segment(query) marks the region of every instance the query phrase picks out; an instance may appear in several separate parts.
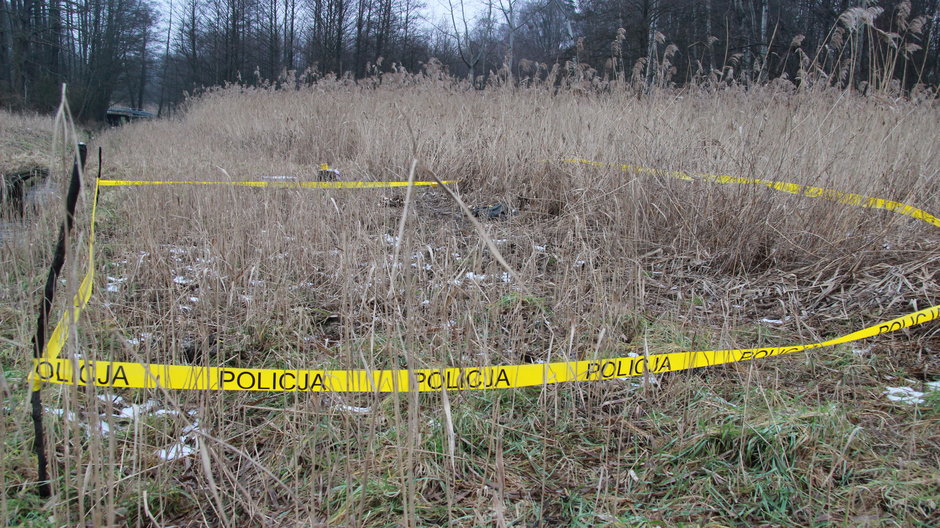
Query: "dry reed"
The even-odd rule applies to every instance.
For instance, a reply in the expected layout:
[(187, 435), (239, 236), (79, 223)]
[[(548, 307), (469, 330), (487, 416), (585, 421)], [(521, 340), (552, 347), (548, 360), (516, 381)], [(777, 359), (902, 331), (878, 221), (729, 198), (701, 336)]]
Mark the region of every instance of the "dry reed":
[[(470, 206), (502, 202), (519, 212), (503, 220), (482, 221), (485, 238), (442, 190), (417, 190), (405, 209), (404, 191), (267, 189), (162, 186), (102, 189), (97, 292), (70, 350), (87, 358), (250, 367), (311, 368), (409, 368), (500, 364), (810, 341), (938, 303), (938, 231), (910, 218), (746, 186), (720, 185), (557, 162), (568, 157), (804, 183), (902, 201), (940, 212), (935, 104), (879, 101), (832, 92), (785, 93), (772, 90), (586, 95), (541, 88), (470, 91), (440, 78), (399, 75), (369, 89), (325, 81), (297, 91), (232, 87), (205, 93), (177, 117), (105, 132), (93, 142), (105, 148), (105, 177), (162, 180), (261, 180), (274, 177), (313, 179), (319, 163), (331, 163), (348, 180), (407, 180), (413, 158), (418, 160), (417, 178), (459, 180), (458, 195)], [(639, 525), (646, 523), (851, 524), (884, 517), (900, 524), (926, 523), (936, 512), (937, 403), (911, 410), (882, 398), (883, 375), (929, 381), (940, 376), (936, 325), (878, 339), (857, 355), (848, 347), (663, 377), (479, 393), (372, 395), (186, 392), (45, 388), (58, 409), (79, 413), (83, 420), (53, 419), (57, 498), (48, 507), (57, 524), (328, 526)], [(7, 479), (6, 495), (22, 501), (30, 470), (25, 455), (4, 457), (21, 479)], [(16, 289), (8, 276), (6, 297), (27, 321), (36, 291)], [(37, 253), (10, 250), (3, 257), (25, 271)], [(27, 323), (4, 323), (5, 340), (22, 343)], [(24, 371), (26, 355), (10, 350), (3, 360)], [(4, 416), (16, 447), (28, 439)], [(486, 237), (516, 274), (505, 273)]]

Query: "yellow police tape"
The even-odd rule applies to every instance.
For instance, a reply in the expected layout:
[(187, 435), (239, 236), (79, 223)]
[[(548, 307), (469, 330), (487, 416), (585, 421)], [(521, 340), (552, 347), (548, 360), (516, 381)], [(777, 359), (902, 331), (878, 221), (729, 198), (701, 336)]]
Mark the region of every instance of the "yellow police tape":
[[(328, 188), (370, 188), (407, 186), (409, 182), (171, 182), (108, 180), (96, 179), (94, 189), (88, 241), (88, 268), (72, 301), (71, 306), (58, 320), (47, 342), (43, 356), (44, 361), (56, 361), (67, 340), (70, 326), (78, 321), (79, 316), (91, 299), (95, 274), (94, 251), (96, 215), (99, 190), (101, 186), (109, 187), (133, 185), (186, 184), (213, 185), (233, 185), (255, 187), (275, 187)], [(31, 375), (31, 383), (33, 391), (40, 390), (42, 379)], [(438, 182), (412, 182), (416, 186), (438, 185)], [(452, 183), (450, 180), (442, 183)]]
[[(93, 196), (88, 243), (88, 269), (79, 286), (78, 290), (72, 300), (71, 307), (60, 318), (46, 344), (43, 358), (52, 360), (57, 359), (67, 340), (70, 325), (77, 323), (79, 315), (86, 306), (91, 298), (95, 273), (94, 256), (95, 224), (98, 195), (98, 187), (96, 182)], [(34, 391), (39, 390), (41, 385), (41, 379), (32, 377), (32, 387)]]
[[(101, 180), (98, 185), (105, 186), (136, 186), (159, 185), (221, 185), (266, 188), (296, 188), (319, 189), (349, 189), (403, 187), (408, 186), (410, 182), (404, 181), (381, 182), (363, 181), (354, 182), (334, 181), (299, 182), (285, 181), (270, 182), (258, 181), (158, 181), (136, 180)], [(321, 174), (325, 172), (332, 175), (339, 175), (338, 171), (331, 169), (328, 163), (320, 163), (320, 170)], [(417, 181), (410, 184), (416, 186), (437, 186), (439, 182)], [(456, 181), (444, 181), (445, 185)]]
[(257, 369), (58, 359), (34, 360), (34, 374), (40, 380), (54, 383), (104, 386), (119, 388), (155, 388), (238, 391), (387, 392), (502, 389), (535, 386), (576, 381), (594, 381), (624, 378), (678, 371), (775, 356), (854, 341), (925, 323), (940, 317), (940, 304), (827, 341), (795, 346), (729, 350), (682, 352), (631, 357), (518, 365), (404, 370), (331, 370)]
[[(576, 381), (592, 381), (664, 373), (774, 356), (850, 342), (917, 325), (940, 318), (940, 305), (922, 310), (827, 341), (797, 346), (711, 351), (698, 351), (592, 360), (500, 366), (405, 370), (306, 370), (234, 368), (65, 359), (58, 357), (66, 341), (70, 324), (74, 324), (91, 297), (94, 274), (94, 231), (99, 186), (182, 184), (209, 185), (237, 185), (255, 187), (355, 188), (408, 186), (408, 182), (181, 182), (96, 180), (89, 238), (89, 268), (73, 300), (72, 307), (60, 319), (47, 344), (43, 358), (34, 360), (34, 367), (30, 374), (34, 390), (38, 390), (42, 381), (67, 384), (88, 384), (124, 388), (148, 388), (220, 390), (373, 392), (463, 390), (522, 387)], [(701, 180), (718, 183), (758, 184), (789, 193), (823, 198), (861, 207), (886, 209), (918, 219), (940, 227), (940, 220), (924, 211), (902, 203), (816, 187), (758, 179), (659, 170), (622, 164), (608, 164), (579, 159), (562, 159), (563, 162), (615, 167), (625, 171), (668, 176), (690, 181)], [(414, 182), (415, 185), (436, 185), (436, 182)]]
[(761, 179), (703, 173), (690, 173), (683, 171), (669, 171), (626, 164), (605, 163), (575, 158), (563, 158), (561, 162), (613, 168), (628, 172), (672, 177), (686, 181), (704, 181), (714, 183), (726, 183), (765, 186), (778, 191), (809, 197), (814, 197), (865, 208), (883, 209), (924, 221), (940, 228), (940, 219), (923, 210), (904, 203), (830, 189), (785, 182)]
[[(294, 188), (317, 189), (358, 189), (406, 187), (410, 184), (406, 181), (350, 181), (346, 182), (335, 181), (300, 182), (278, 181), (271, 182), (259, 181), (159, 181), (137, 180), (101, 180), (98, 185), (106, 187), (129, 186), (174, 185), (236, 186), (262, 188)], [(439, 182), (423, 181), (414, 181), (413, 186), (437, 186)], [(446, 185), (455, 181), (444, 181)]]

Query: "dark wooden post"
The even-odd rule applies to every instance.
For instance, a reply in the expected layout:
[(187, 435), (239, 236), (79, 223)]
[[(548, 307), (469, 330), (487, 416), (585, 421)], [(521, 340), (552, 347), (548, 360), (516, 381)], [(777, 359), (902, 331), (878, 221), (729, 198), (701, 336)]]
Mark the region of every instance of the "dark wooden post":
[[(81, 184), (81, 175), (87, 156), (87, 146), (83, 143), (78, 143), (79, 151), (74, 164), (66, 199), (66, 217), (60, 228), (53, 258), (45, 286), (37, 323), (37, 330), (32, 340), (33, 356), (38, 360), (42, 358), (46, 343), (46, 329), (58, 278), (65, 261), (66, 251), (66, 240), (72, 229), (74, 222), (74, 215)], [(47, 498), (51, 496), (51, 486), (48, 475), (44, 430), (42, 422), (43, 411), (40, 386), (35, 386), (31, 396), (31, 412), (34, 428), (34, 447), (37, 457), (39, 492), (40, 497)]]

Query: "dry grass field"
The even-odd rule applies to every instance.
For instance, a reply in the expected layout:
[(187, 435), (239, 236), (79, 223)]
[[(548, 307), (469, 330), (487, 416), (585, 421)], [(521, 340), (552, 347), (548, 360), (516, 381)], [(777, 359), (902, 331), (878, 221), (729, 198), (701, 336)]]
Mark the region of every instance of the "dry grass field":
[[(542, 87), (473, 91), (441, 76), (388, 76), (376, 87), (325, 81), (295, 91), (228, 87), (196, 97), (175, 117), (113, 129), (89, 136), (90, 152), (104, 148), (103, 177), (135, 180), (312, 180), (325, 162), (353, 181), (407, 180), (414, 159), (419, 180), (458, 180), (452, 187), (468, 207), (503, 203), (516, 214), (473, 222), (443, 189), (390, 189), (330, 190), (176, 186), (102, 188), (98, 212), (96, 292), (65, 352), (90, 358), (159, 363), (290, 368), (417, 368), (509, 364), (815, 342), (940, 303), (940, 229), (906, 216), (773, 191), (763, 186), (718, 184), (558, 161), (564, 157), (809, 184), (909, 203), (936, 215), (940, 210), (940, 105), (826, 91), (742, 90), (586, 94)], [(135, 390), (43, 385), (54, 495), (47, 503), (36, 498), (28, 400), (29, 342), (62, 203), (52, 198), (2, 239), (2, 263), (2, 521), (22, 526), (268, 526), (272, 527), (473, 526), (930, 526), (940, 513), (940, 390), (940, 328), (935, 322), (865, 341), (786, 356), (664, 375), (518, 389), (442, 393), (360, 394)], [(57, 301), (57, 314), (83, 274), (90, 184)], [(1, 142), (14, 142), (21, 132), (4, 113)], [(92, 184), (98, 160), (91, 154), (84, 181)]]

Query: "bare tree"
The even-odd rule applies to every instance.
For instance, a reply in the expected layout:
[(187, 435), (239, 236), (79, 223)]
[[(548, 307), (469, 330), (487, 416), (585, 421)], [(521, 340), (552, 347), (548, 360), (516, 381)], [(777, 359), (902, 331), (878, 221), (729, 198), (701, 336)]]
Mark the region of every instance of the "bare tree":
[(296, 33), (296, 25), (298, 13), (297, 0), (284, 0), (284, 8), (283, 12), (284, 20), (283, 25), (284, 43), (283, 47), (284, 53), (283, 62), (290, 71), (296, 68), (295, 59)]
[(472, 21), (468, 15), (464, 0), (448, 0), (449, 11), (453, 32), (451, 36), (455, 42), (459, 57), (468, 70), (468, 76), (472, 78), (475, 74), (476, 68), (485, 55), (490, 40), (492, 28), (491, 24), (493, 5), (491, 1), (486, 3), (486, 13), (483, 19), (483, 31), (480, 39), (474, 39), (471, 30)]

